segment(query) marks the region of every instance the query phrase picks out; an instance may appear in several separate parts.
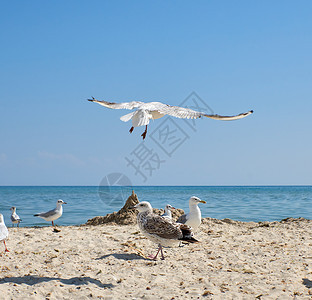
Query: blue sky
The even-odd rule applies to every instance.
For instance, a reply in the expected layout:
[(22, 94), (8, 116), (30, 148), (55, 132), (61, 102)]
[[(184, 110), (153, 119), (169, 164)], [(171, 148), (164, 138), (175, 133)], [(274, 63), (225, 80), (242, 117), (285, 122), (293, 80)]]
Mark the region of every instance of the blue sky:
[[(311, 1), (94, 1), (2, 1), (0, 12), (1, 69), (0, 110), (0, 185), (98, 185), (104, 176), (115, 172), (124, 174), (136, 185), (251, 185), (312, 184), (311, 133), (312, 32)], [(230, 115), (254, 109), (255, 113), (248, 118), (233, 122), (223, 122), (207, 119), (198, 121), (194, 132), (183, 120), (173, 119), (189, 137), (169, 156), (148, 136), (144, 145), (163, 162), (159, 164), (152, 159), (155, 169), (145, 172), (145, 179), (131, 166), (127, 165), (126, 157), (134, 158), (135, 149), (140, 146), (142, 127), (129, 134), (130, 123), (123, 123), (118, 119), (127, 111), (113, 111), (87, 101), (91, 96), (110, 101), (160, 101), (174, 105), (182, 103), (194, 91), (215, 113)], [(165, 120), (161, 119), (152, 123), (149, 129), (150, 134)]]

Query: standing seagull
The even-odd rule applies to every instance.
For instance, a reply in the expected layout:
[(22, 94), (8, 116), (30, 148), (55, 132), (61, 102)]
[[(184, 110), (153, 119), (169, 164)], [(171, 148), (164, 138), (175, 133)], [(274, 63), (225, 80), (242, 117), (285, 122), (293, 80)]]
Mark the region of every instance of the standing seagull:
[(189, 206), (190, 212), (179, 217), (177, 221), (177, 223), (180, 223), (185, 224), (191, 226), (194, 232), (196, 232), (198, 228), (201, 223), (201, 212), (198, 206), (199, 203), (206, 203), (205, 201), (198, 198), (199, 197), (192, 196), (189, 200)]
[(53, 225), (54, 227), (54, 223), (53, 221), (57, 219), (62, 216), (63, 210), (62, 205), (67, 203), (60, 199), (61, 200), (57, 200), (56, 204), (56, 208), (47, 212), (43, 213), (36, 214), (33, 216), (37, 216), (45, 220), (46, 221), (52, 221), (52, 227)]
[(137, 218), (138, 225), (142, 234), (152, 241), (158, 244), (158, 250), (155, 256), (150, 255), (149, 257), (156, 261), (158, 253), (161, 252), (162, 259), (164, 259), (163, 251), (162, 250), (162, 246), (168, 247), (173, 246), (179, 244), (179, 241), (185, 241), (193, 243), (198, 241), (193, 238), (193, 234), (190, 227), (184, 224), (178, 224), (173, 222), (169, 219), (153, 213), (152, 205), (149, 202), (143, 201), (134, 206), (139, 212)]
[(151, 102), (147, 103), (136, 101), (121, 103), (117, 103), (97, 100), (92, 97), (92, 99), (88, 99), (88, 101), (94, 102), (111, 109), (127, 109), (131, 110), (136, 109), (136, 110), (132, 112), (121, 117), (120, 120), (126, 122), (132, 119), (132, 126), (129, 131), (131, 134), (134, 129), (134, 127), (145, 126), (145, 130), (141, 136), (145, 139), (147, 132), (147, 127), (151, 119), (158, 119), (166, 115), (169, 115), (178, 118), (190, 119), (194, 119), (201, 118), (202, 116), (217, 120), (225, 120), (227, 121), (240, 119), (245, 117), (253, 113), (253, 109), (246, 113), (242, 113), (238, 115), (232, 116), (223, 116), (215, 114), (208, 114), (192, 110), (192, 109), (175, 106), (164, 104), (160, 102)]
[(174, 208), (174, 207), (169, 204), (168, 203), (165, 207), (164, 212), (165, 213), (160, 216), (168, 218), (171, 220), (172, 218), (172, 214), (171, 210), (176, 208)]
[(17, 227), (19, 227), (19, 223), (22, 221), (18, 215), (16, 213), (16, 206), (15, 208), (14, 206), (9, 209), (12, 211), (11, 218), (12, 224), (14, 228), (14, 224), (17, 224)]
[(8, 230), (5, 224), (4, 219), (2, 214), (0, 214), (0, 241), (3, 241), (5, 248), (5, 252), (9, 252), (9, 251), (6, 246), (5, 240), (7, 239), (9, 234), (8, 231)]

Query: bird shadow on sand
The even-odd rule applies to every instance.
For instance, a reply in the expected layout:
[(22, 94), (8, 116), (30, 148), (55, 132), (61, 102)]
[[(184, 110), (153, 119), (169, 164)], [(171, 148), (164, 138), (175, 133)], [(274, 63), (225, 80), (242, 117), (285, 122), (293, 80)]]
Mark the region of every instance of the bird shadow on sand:
[(96, 279), (89, 277), (81, 276), (83, 277), (75, 277), (67, 279), (54, 277), (44, 277), (28, 275), (27, 276), (15, 277), (8, 277), (0, 278), (0, 284), (9, 283), (22, 284), (26, 284), (31, 286), (39, 283), (53, 281), (58, 281), (62, 283), (62, 284), (71, 285), (78, 285), (76, 286), (86, 285), (90, 283), (92, 283), (102, 288), (112, 288), (115, 286), (112, 284), (104, 284), (100, 281)]
[(98, 260), (105, 259), (111, 256), (116, 257), (114, 258), (127, 261), (130, 260), (150, 260), (139, 255), (132, 253), (133, 254), (121, 253), (110, 253), (112, 254), (107, 254), (95, 259)]
[(303, 286), (304, 284), (307, 288), (311, 288), (312, 286), (312, 281), (306, 278), (303, 278), (302, 280)]

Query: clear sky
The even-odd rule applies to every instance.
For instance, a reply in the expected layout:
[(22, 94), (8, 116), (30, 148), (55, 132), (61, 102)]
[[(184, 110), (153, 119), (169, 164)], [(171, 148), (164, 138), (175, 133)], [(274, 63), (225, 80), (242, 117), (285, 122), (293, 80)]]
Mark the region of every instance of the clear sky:
[[(312, 184), (311, 136), (312, 88), (312, 1), (86, 1), (32, 1), (0, 1), (1, 48), (0, 65), (0, 185), (98, 185), (105, 176), (115, 172), (125, 174), (134, 185), (250, 185)], [(131, 125), (118, 119), (128, 111), (110, 110), (85, 100), (92, 96), (110, 101), (160, 101), (174, 105), (180, 105), (193, 91), (216, 113), (228, 115), (254, 110), (254, 114), (245, 119), (231, 122), (224, 122), (207, 119), (196, 122), (196, 131), (182, 120), (174, 119), (172, 124), (178, 124), (180, 137), (177, 148), (163, 149), (160, 142), (152, 139), (151, 134), (159, 125), (166, 126), (164, 118), (151, 123), (146, 143), (142, 145), (140, 135), (145, 128), (138, 128), (130, 135), (128, 131)], [(127, 160), (134, 163), (138, 171)], [(144, 150), (148, 155), (142, 157)]]

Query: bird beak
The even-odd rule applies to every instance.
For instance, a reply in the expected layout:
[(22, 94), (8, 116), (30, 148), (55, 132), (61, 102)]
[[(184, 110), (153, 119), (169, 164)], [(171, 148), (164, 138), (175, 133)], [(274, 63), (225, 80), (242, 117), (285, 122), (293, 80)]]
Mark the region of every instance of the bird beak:
[(136, 207), (137, 206), (132, 206), (127, 209), (135, 209)]
[(65, 202), (63, 202), (63, 204), (68, 204)]
[(177, 209), (174, 207), (172, 207), (172, 209)]
[(206, 201), (202, 200), (200, 200), (199, 203), (204, 203), (205, 205)]

